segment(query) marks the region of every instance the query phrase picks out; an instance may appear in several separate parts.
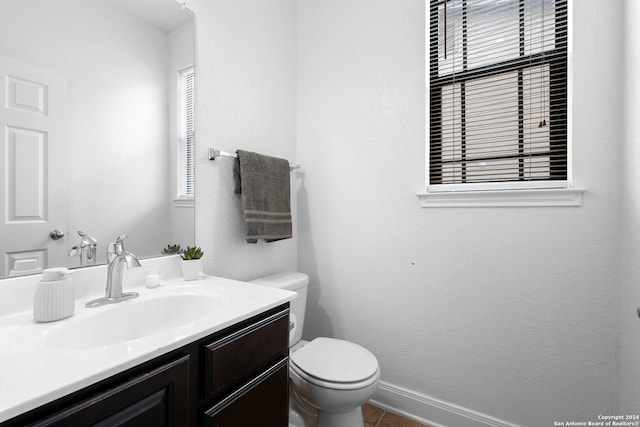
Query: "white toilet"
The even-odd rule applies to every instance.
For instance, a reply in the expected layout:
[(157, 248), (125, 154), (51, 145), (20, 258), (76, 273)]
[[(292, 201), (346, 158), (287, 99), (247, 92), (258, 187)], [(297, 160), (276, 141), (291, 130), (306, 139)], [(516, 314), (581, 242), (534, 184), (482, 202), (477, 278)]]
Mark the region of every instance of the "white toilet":
[(297, 299), (291, 301), (290, 362), (289, 372), (290, 384), (290, 427), (364, 427), (361, 407), (373, 394), (377, 388), (380, 377), (379, 365), (374, 355), (366, 349), (354, 343), (347, 341), (330, 338), (316, 338), (309, 342), (301, 340), (306, 306), (308, 278), (306, 274), (295, 272), (291, 273), (279, 273), (253, 280), (252, 283), (286, 289), (298, 293)]

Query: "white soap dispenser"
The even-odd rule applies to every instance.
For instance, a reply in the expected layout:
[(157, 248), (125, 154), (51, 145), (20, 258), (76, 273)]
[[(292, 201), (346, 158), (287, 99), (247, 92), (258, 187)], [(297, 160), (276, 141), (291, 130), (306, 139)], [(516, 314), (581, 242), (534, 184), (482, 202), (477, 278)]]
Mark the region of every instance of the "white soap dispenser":
[(75, 304), (75, 294), (70, 270), (66, 268), (50, 268), (43, 271), (41, 280), (37, 285), (34, 298), (33, 311), (34, 319), (38, 322), (49, 322), (62, 319), (73, 315)]

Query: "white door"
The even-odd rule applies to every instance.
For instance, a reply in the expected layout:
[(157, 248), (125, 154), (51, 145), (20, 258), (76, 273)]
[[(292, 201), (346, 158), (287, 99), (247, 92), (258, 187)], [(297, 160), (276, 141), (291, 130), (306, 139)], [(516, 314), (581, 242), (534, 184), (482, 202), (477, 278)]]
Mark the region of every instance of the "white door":
[(0, 277), (13, 276), (34, 273), (50, 266), (67, 266), (67, 249), (64, 236), (56, 239), (55, 229), (66, 234), (67, 208), (67, 135), (68, 131), (67, 104), (67, 78), (48, 70), (0, 55), (0, 210)]

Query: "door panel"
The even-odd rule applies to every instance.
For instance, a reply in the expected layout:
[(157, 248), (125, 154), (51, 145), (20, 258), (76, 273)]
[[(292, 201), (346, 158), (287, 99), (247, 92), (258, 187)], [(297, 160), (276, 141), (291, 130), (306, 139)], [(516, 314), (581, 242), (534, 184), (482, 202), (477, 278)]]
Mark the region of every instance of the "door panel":
[(47, 144), (45, 132), (15, 128), (8, 126), (6, 130), (7, 142), (8, 164), (7, 189), (9, 193), (7, 200), (7, 223), (14, 223), (36, 221), (46, 221), (46, 202), (48, 189), (46, 185), (46, 179), (42, 165), (46, 163), (45, 151)]
[(0, 176), (0, 277), (33, 273), (49, 266), (67, 266), (67, 247), (65, 239), (53, 240), (48, 235), (54, 229), (66, 230), (67, 206), (67, 135), (68, 131), (67, 104), (67, 82), (65, 77), (54, 72), (0, 55), (0, 164), (3, 172)]

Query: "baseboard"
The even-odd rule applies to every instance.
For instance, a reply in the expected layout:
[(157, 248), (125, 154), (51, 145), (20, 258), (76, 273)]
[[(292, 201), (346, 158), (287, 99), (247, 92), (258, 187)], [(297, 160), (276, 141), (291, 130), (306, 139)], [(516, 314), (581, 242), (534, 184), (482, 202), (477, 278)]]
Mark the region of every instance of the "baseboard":
[(433, 427), (520, 427), (514, 424), (453, 404), (407, 390), (391, 384), (380, 382), (378, 389), (370, 400), (371, 404)]

